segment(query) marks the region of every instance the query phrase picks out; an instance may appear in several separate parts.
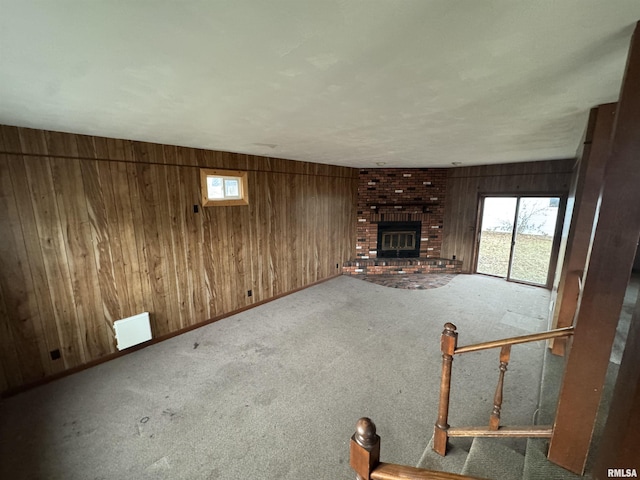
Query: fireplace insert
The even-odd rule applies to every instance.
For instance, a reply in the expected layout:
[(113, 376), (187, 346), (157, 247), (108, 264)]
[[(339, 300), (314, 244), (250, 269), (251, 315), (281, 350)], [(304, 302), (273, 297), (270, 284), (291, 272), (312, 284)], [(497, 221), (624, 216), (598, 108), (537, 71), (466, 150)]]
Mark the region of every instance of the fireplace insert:
[(378, 222), (377, 252), (377, 257), (388, 258), (408, 258), (419, 257), (420, 251), (420, 244), (421, 222), (418, 221), (414, 222)]

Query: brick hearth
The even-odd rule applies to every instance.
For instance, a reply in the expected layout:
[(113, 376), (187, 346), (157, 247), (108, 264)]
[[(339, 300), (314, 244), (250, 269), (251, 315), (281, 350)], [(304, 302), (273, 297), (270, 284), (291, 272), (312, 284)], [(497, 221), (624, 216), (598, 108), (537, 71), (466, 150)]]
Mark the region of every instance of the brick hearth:
[(402, 258), (396, 259), (376, 258), (374, 259), (358, 259), (345, 262), (342, 269), (343, 274), (350, 275), (405, 274), (453, 273), (461, 273), (462, 265), (462, 261), (458, 260), (435, 258)]
[[(444, 204), (446, 192), (446, 169), (381, 169), (360, 170), (359, 178), (357, 212), (357, 236), (355, 248), (355, 258), (345, 263), (342, 270), (344, 274), (355, 275), (380, 274), (461, 273), (462, 261), (440, 258), (441, 252), (444, 217)], [(379, 258), (377, 247), (379, 222), (421, 222), (419, 258)]]

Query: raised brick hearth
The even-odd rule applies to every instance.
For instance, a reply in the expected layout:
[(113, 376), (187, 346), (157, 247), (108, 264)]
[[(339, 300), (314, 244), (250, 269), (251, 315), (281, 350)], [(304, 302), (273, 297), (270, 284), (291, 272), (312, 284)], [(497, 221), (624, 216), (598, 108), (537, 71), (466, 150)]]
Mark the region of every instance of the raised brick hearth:
[(359, 259), (345, 262), (342, 269), (343, 274), (352, 275), (398, 274), (457, 273), (461, 273), (462, 265), (462, 261), (458, 260), (435, 258), (402, 258), (398, 259), (376, 258), (374, 259)]

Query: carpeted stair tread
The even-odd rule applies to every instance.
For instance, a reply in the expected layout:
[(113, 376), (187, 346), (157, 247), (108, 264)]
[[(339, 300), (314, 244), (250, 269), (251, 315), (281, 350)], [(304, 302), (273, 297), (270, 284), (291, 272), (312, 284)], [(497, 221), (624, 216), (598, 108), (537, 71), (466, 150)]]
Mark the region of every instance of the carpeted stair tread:
[(468, 450), (459, 445), (455, 445), (450, 442), (447, 451), (446, 456), (441, 456), (433, 450), (433, 437), (432, 437), (417, 465), (418, 468), (441, 471), (452, 473), (461, 473), (468, 455)]
[(523, 476), (524, 464), (524, 456), (509, 447), (502, 444), (496, 439), (490, 438), (476, 438), (473, 442), (463, 469), (461, 474), (496, 480), (521, 480)]
[(530, 438), (527, 443), (527, 451), (525, 457), (523, 480), (568, 480), (585, 478), (578, 475), (574, 474), (551, 462), (547, 459), (546, 454), (548, 447), (548, 439)]

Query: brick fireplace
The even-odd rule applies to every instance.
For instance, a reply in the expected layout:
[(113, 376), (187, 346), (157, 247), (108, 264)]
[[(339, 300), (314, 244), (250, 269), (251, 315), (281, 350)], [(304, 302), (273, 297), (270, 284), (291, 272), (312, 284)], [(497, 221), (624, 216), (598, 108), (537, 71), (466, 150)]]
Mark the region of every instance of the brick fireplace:
[(459, 272), (462, 262), (440, 258), (444, 218), (444, 206), (447, 169), (382, 169), (360, 170), (358, 192), (356, 257), (343, 265), (343, 273), (350, 274), (383, 273), (431, 273), (436, 271)]

